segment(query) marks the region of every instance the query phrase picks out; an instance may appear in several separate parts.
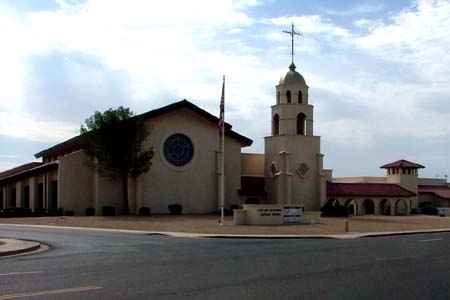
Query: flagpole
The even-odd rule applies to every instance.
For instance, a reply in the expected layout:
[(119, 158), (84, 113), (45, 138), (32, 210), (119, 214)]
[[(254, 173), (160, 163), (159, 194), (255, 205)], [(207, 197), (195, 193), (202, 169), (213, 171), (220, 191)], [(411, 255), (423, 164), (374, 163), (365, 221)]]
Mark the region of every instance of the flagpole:
[[(224, 202), (225, 190), (224, 161), (224, 144), (225, 138), (224, 140), (225, 132), (225, 116), (224, 107), (223, 109), (222, 116), (223, 120), (221, 132), (221, 198), (220, 196), (221, 214), (220, 225), (224, 225)], [(223, 89), (222, 93), (223, 103), (225, 100), (225, 75), (223, 75)]]

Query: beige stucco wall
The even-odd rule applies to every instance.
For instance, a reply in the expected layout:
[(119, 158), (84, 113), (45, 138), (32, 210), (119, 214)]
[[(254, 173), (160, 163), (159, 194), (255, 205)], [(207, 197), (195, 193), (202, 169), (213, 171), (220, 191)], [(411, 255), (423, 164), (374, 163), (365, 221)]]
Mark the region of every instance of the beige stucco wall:
[(365, 176), (362, 176), (358, 177), (344, 177), (332, 178), (332, 182), (339, 183), (387, 183), (387, 178), (385, 177), (377, 177)]
[[(297, 134), (297, 114), (301, 113), (305, 114), (306, 118), (306, 135), (313, 135), (313, 106), (311, 105), (291, 103), (291, 104), (276, 105), (272, 106), (272, 123), (275, 113), (279, 116), (279, 135), (288, 134), (294, 135)], [(273, 129), (273, 123), (272, 126)]]
[(89, 207), (94, 207), (93, 182), (94, 184), (94, 172), (86, 165), (85, 160), (87, 159), (82, 151), (78, 151), (60, 158), (59, 161), (59, 205), (64, 211), (71, 210), (77, 215), (85, 215), (85, 209)]
[[(403, 187), (404, 188), (417, 194), (418, 194), (418, 179), (417, 174), (388, 174), (387, 177), (387, 182), (390, 183), (396, 183)], [(411, 198), (411, 207), (413, 208), (417, 208), (418, 206), (418, 197), (416, 196)]]
[[(272, 203), (282, 203), (287, 204), (287, 198), (291, 197), (291, 204), (297, 204), (304, 205), (305, 210), (316, 210), (320, 209), (321, 205), (325, 200), (325, 196), (323, 192), (326, 176), (326, 174), (321, 170), (323, 157), (320, 153), (320, 137), (314, 136), (290, 135), (278, 135), (265, 138), (265, 149), (266, 187), (268, 194), (269, 201)], [(306, 163), (309, 169), (308, 175), (303, 178), (295, 171), (301, 163)], [(273, 178), (269, 172), (270, 165), (275, 162), (281, 174)], [(288, 161), (286, 170), (285, 163), (285, 155), (279, 155), (283, 151), (289, 153), (287, 156)], [(286, 190), (292, 194), (290, 195), (279, 193)]]
[(418, 184), (421, 185), (426, 185), (441, 186), (445, 186), (447, 185), (447, 181), (446, 179), (432, 178), (418, 178)]
[(241, 168), (242, 176), (247, 176), (264, 177), (264, 158), (265, 160), (264, 154), (245, 153), (241, 153)]
[(120, 178), (112, 178), (105, 176), (95, 174), (94, 179), (94, 204), (96, 209), (97, 215), (100, 215), (103, 206), (111, 206), (115, 207), (116, 214), (120, 214), (123, 210), (122, 197), (122, 187)]
[[(152, 213), (168, 213), (168, 205), (174, 203), (183, 204), (183, 213), (209, 213), (218, 209), (219, 165), (220, 149), (218, 128), (211, 122), (186, 109), (180, 109), (148, 120), (147, 125), (152, 127), (152, 132), (145, 144), (153, 146), (155, 154), (150, 171), (140, 176), (142, 190), (140, 194), (140, 203), (151, 208)], [(239, 201), (237, 192), (240, 186), (241, 164), (241, 144), (233, 138), (226, 137), (225, 146), (225, 181), (226, 185), (225, 196), (226, 207)], [(179, 168), (172, 166), (165, 160), (163, 152), (163, 144), (168, 136), (179, 132), (189, 137), (194, 145), (194, 157), (187, 165)]]

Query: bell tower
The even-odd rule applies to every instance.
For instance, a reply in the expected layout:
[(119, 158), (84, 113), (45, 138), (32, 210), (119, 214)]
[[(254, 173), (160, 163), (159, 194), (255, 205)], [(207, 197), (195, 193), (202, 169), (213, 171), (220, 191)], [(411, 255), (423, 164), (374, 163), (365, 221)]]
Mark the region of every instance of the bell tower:
[(309, 88), (303, 76), (297, 71), (293, 61), (294, 47), (294, 36), (299, 34), (292, 23), (291, 31), (283, 31), (291, 35), (292, 49), (291, 53), (292, 59), (288, 72), (281, 76), (279, 83), (276, 87), (276, 103), (271, 108), (272, 126), (271, 135), (265, 138), (265, 184), (268, 194), (269, 203), (280, 204), (293, 204), (304, 205), (306, 210), (318, 210), (325, 203), (326, 195), (326, 177), (323, 171), (323, 156), (320, 152), (320, 137), (313, 135), (313, 106), (309, 104)]

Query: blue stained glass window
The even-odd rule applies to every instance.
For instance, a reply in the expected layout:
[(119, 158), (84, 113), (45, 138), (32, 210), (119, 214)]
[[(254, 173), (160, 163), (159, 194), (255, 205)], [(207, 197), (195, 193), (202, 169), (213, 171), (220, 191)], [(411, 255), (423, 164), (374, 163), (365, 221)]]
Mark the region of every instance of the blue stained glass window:
[(192, 160), (194, 152), (193, 144), (189, 137), (183, 134), (174, 134), (168, 137), (164, 143), (164, 156), (167, 161), (171, 164), (175, 166), (179, 167), (183, 166), (187, 164)]

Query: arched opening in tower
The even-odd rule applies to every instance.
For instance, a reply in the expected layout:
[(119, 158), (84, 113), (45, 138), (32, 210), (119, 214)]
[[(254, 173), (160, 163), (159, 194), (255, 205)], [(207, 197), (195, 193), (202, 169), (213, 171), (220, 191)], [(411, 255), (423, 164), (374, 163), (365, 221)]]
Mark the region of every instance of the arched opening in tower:
[(305, 135), (306, 133), (306, 118), (305, 114), (301, 113), (300, 112), (297, 116), (297, 134)]
[(272, 129), (272, 135), (278, 135), (279, 133), (279, 118), (278, 114), (276, 114), (273, 116)]
[(286, 93), (287, 103), (291, 103), (291, 92), (289, 89)]

